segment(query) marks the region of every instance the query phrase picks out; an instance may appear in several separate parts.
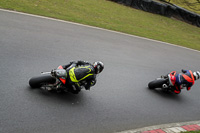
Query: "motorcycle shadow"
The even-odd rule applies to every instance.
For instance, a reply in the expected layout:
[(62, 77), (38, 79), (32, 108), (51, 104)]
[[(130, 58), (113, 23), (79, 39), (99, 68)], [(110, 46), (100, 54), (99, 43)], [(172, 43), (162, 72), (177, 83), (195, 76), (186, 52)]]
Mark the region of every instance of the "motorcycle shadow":
[(164, 91), (164, 90), (160, 88), (150, 89), (147, 87), (147, 89), (155, 93), (156, 94), (160, 95), (161, 97), (173, 99), (177, 100), (181, 98), (180, 95), (181, 94), (175, 94), (174, 92), (170, 91)]
[(35, 94), (40, 95), (41, 95), (41, 98), (46, 98), (51, 101), (59, 101), (59, 103), (66, 103), (66, 102), (72, 105), (82, 104), (84, 101), (84, 94), (81, 90), (81, 92), (78, 93), (80, 94), (73, 94), (69, 92), (61, 92), (51, 91), (43, 90), (39, 88), (34, 88), (34, 89), (30, 87), (29, 86), (29, 90)]

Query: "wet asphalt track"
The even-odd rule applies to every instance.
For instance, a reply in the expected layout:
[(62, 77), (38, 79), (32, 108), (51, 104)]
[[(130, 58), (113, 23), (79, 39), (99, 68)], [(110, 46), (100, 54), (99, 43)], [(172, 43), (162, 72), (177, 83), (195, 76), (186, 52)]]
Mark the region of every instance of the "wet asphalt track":
[[(35, 17), (8, 12), (0, 11), (0, 133), (7, 133), (15, 132), (42, 133), (108, 133), (153, 125), (178, 122), (182, 122), (200, 119), (200, 81), (195, 84), (191, 91), (183, 90), (180, 95), (166, 94), (160, 91), (152, 91), (147, 88), (148, 82), (161, 75), (174, 70), (180, 71), (182, 68), (194, 70), (200, 70), (200, 53), (198, 52), (157, 42), (97, 29)], [(41, 71), (48, 71), (58, 66), (58, 65), (67, 63), (72, 60), (87, 60), (91, 62), (98, 60), (104, 61), (105, 68), (101, 75), (99, 75), (97, 84), (89, 91), (83, 90), (79, 95), (50, 93), (37, 89), (30, 89), (28, 83), (29, 78), (39, 75)]]

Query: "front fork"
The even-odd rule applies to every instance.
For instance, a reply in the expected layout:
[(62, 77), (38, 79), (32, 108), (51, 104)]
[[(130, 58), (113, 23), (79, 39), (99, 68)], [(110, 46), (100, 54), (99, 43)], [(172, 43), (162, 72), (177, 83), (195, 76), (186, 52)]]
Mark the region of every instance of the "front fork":
[(163, 84), (162, 87), (164, 89), (166, 89), (170, 87), (166, 84)]
[(167, 80), (167, 83), (162, 85), (162, 89), (165, 91), (173, 91), (174, 90), (173, 87), (174, 86), (171, 81), (170, 79), (170, 77), (171, 79), (170, 74), (167, 75), (161, 78), (163, 78)]
[(160, 77), (167, 80), (167, 82), (166, 83), (162, 85), (162, 89), (167, 90), (165, 89), (170, 89), (171, 87), (170, 81), (169, 78), (170, 80), (169, 73), (168, 75), (162, 76)]

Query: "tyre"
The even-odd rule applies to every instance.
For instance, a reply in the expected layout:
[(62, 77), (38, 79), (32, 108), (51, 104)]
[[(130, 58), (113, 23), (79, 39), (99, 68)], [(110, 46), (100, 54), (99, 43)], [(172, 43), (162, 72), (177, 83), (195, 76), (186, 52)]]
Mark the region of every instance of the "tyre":
[(150, 89), (161, 88), (162, 88), (162, 85), (167, 83), (167, 79), (159, 79), (149, 82), (148, 86)]
[(55, 83), (56, 79), (53, 77), (49, 75), (41, 75), (43, 76), (33, 77), (29, 80), (29, 85), (33, 88), (38, 88), (45, 84), (51, 84)]

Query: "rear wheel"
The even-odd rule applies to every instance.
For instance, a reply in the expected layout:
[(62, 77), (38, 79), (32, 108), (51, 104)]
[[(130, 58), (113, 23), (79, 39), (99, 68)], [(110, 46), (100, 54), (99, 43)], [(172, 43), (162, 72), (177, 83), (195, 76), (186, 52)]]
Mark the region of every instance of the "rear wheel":
[(29, 85), (33, 88), (38, 88), (45, 84), (51, 84), (55, 83), (56, 79), (53, 77), (49, 75), (41, 75), (43, 76), (34, 77), (29, 80)]
[(150, 89), (161, 88), (162, 88), (162, 85), (167, 83), (167, 79), (161, 79), (163, 78), (159, 79), (149, 82), (148, 86)]

